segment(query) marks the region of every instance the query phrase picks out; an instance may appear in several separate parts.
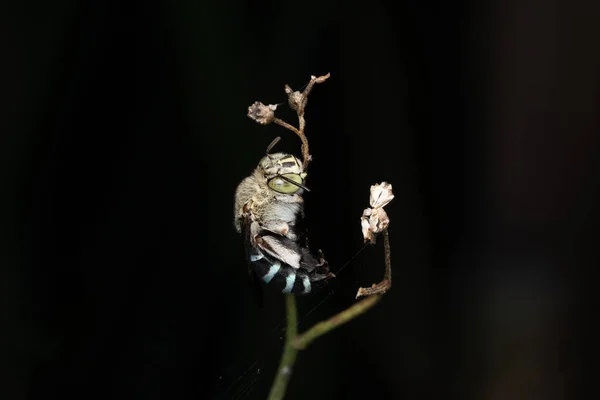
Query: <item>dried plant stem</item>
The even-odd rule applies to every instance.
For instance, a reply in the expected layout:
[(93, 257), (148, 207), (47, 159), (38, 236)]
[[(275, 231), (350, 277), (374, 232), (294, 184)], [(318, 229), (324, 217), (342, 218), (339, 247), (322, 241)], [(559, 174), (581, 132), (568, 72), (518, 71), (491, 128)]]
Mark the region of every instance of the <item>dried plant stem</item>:
[(299, 136), (302, 142), (301, 150), (303, 155), (303, 169), (306, 171), (308, 164), (312, 159), (312, 158), (309, 152), (309, 148), (308, 141), (304, 133), (306, 123), (304, 117), (304, 109), (302, 109), (302, 113), (298, 112), (299, 124), (299, 132), (298, 136)]
[(297, 128), (286, 122), (278, 118), (274, 118), (273, 122), (290, 130), (299, 136), (303, 142), (303, 144), (306, 139), (307, 138), (303, 135), (301, 133)]
[(386, 270), (385, 268), (384, 280), (387, 280), (391, 286), (392, 275), (391, 266), (391, 251), (389, 237), (389, 233), (387, 229), (386, 228), (383, 232), (384, 238), (384, 246), (385, 262)]
[(288, 384), (296, 358), (298, 349), (292, 345), (297, 335), (297, 310), (295, 298), (292, 294), (285, 295), (286, 301), (287, 324), (286, 333), (286, 338), (284, 346), (284, 351), (282, 355), (279, 367), (269, 395), (267, 400), (280, 400), (284, 398)]
[[(292, 129), (300, 138), (302, 142), (303, 168), (306, 171), (308, 165), (312, 158), (309, 152), (309, 148), (308, 141), (305, 135), (305, 128), (306, 124), (304, 116), (308, 97), (315, 84), (325, 82), (330, 77), (330, 73), (318, 77), (312, 76), (306, 87), (302, 93), (298, 91), (293, 91), (289, 85), (285, 85), (285, 91), (288, 95), (288, 102), (291, 108), (297, 112), (299, 123), (299, 129)], [(275, 122), (290, 129), (288, 126), (282, 124), (276, 120)]]
[(391, 255), (389, 239), (389, 234), (387, 229), (383, 230), (384, 240), (385, 262), (386, 267), (383, 280), (379, 283), (371, 287), (365, 288), (359, 288), (357, 293), (356, 298), (375, 295), (379, 294), (383, 294), (391, 288), (392, 281), (391, 280)]
[(330, 77), (329, 73), (320, 77), (312, 76), (303, 92), (295, 91), (287, 84), (284, 87), (285, 91), (288, 96), (288, 103), (291, 108), (296, 111), (299, 122), (299, 129), (290, 124), (274, 116), (278, 105), (272, 104), (266, 105), (259, 101), (254, 102), (248, 109), (248, 116), (259, 124), (264, 125), (275, 123), (295, 133), (302, 141), (303, 168), (305, 172), (308, 165), (312, 158), (309, 152), (308, 141), (304, 132), (306, 124), (304, 116), (307, 103), (308, 97), (315, 84), (324, 82)]
[(311, 159), (309, 148), (308, 141), (304, 133), (305, 122), (303, 116), (298, 115), (300, 124), (299, 122), (300, 129), (299, 129), (288, 123), (280, 119), (275, 117), (273, 120), (274, 123), (279, 125), (295, 133), (299, 137), (302, 142), (301, 150), (303, 157), (303, 168), (306, 170), (308, 163)]

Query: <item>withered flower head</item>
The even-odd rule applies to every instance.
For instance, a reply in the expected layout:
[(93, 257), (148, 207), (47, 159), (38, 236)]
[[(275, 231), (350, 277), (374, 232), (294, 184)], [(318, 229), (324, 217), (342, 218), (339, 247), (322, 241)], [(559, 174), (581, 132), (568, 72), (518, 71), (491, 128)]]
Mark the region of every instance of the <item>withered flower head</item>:
[(377, 208), (386, 206), (394, 197), (392, 190), (392, 185), (384, 181), (380, 184), (372, 185), (370, 195), (370, 203), (371, 207)]
[(375, 243), (375, 239), (377, 234), (387, 229), (390, 221), (383, 207), (387, 205), (394, 197), (392, 190), (392, 185), (385, 182), (371, 186), (370, 199), (370, 203), (373, 208), (369, 208), (365, 209), (361, 218), (361, 224), (363, 236), (365, 242)]
[(248, 108), (248, 116), (259, 124), (266, 125), (274, 121), (275, 117), (275, 110), (277, 109), (277, 105), (269, 104), (271, 105), (265, 105), (261, 102), (257, 101)]
[(288, 103), (291, 109), (298, 112), (302, 105), (303, 97), (302, 93), (299, 91), (293, 91), (290, 86), (286, 85), (285, 87), (285, 91), (288, 96)]

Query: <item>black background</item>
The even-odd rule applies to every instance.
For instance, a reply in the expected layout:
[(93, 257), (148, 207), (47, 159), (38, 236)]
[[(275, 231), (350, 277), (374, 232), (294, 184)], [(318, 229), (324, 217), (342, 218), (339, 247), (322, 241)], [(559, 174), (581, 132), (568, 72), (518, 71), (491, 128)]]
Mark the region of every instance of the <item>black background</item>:
[[(322, 338), (300, 354), (288, 392), (288, 399), (375, 398), (572, 399), (584, 380), (593, 334), (585, 325), (595, 317), (588, 310), (595, 297), (600, 192), (598, 4), (583, 1), (539, 0), (473, 2), (413, 1), (352, 3), (308, 0), (300, 2), (172, 2), (68, 1), (3, 3), (0, 15), (2, 56), (0, 267), (1, 399), (62, 398), (194, 399), (265, 398), (279, 359), (284, 315), (282, 296), (268, 292), (264, 309), (255, 307), (246, 279), (241, 241), (232, 226), (233, 193), (238, 182), (252, 170), (273, 138), (282, 135), (278, 150), (300, 153), (297, 137), (277, 126), (259, 126), (245, 116), (251, 102), (285, 102), (284, 83), (298, 90), (313, 75), (331, 74), (330, 80), (314, 89), (307, 108), (307, 132), (314, 161), (310, 166), (306, 209), (312, 242), (323, 250), (335, 272), (361, 247), (359, 216), (368, 204), (369, 185), (385, 180), (392, 183), (396, 197), (389, 207), (394, 285), (381, 304), (365, 315)], [(356, 289), (380, 280), (384, 271), (381, 243), (362, 252), (324, 292), (300, 302), (301, 315), (326, 300), (300, 322), (301, 331), (353, 303)], [(282, 106), (277, 115), (295, 123), (294, 113)]]

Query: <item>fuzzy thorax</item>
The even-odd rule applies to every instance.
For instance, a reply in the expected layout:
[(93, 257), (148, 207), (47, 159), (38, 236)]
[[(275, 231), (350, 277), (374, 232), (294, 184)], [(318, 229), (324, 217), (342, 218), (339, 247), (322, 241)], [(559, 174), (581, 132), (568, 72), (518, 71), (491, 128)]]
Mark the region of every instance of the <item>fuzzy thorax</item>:
[(295, 221), (297, 215), (303, 211), (302, 189), (293, 194), (280, 194), (269, 188), (267, 181), (262, 170), (258, 168), (252, 174), (244, 179), (239, 185), (236, 190), (235, 197), (235, 213), (234, 224), (237, 231), (241, 233), (241, 219), (244, 213), (244, 205), (248, 205), (255, 221), (265, 226), (270, 221), (282, 221), (287, 223), (291, 223)]

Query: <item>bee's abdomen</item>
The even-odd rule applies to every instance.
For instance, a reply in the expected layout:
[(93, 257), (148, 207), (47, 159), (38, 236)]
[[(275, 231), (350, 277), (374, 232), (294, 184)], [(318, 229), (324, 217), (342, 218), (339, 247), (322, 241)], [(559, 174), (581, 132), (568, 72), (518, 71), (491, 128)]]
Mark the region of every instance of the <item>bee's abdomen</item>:
[(307, 271), (301, 268), (294, 268), (278, 260), (270, 260), (261, 254), (256, 255), (252, 255), (250, 261), (252, 267), (260, 279), (271, 287), (284, 293), (291, 293), (297, 295), (305, 295), (310, 293), (312, 289), (312, 283)]

